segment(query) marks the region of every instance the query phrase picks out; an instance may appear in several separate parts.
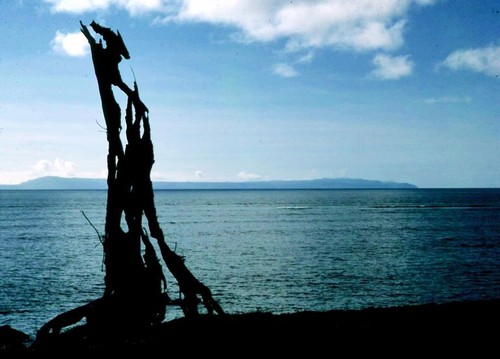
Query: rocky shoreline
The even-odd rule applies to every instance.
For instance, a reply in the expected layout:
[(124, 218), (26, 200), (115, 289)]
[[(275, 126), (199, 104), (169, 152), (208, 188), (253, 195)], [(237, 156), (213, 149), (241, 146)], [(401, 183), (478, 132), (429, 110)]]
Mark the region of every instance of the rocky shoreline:
[(449, 353), (453, 351), (472, 351), (476, 354), (497, 348), (498, 326), (500, 322), (500, 299), (491, 300), (419, 305), (388, 308), (371, 308), (360, 310), (334, 310), (322, 312), (309, 311), (285, 314), (259, 313), (215, 315), (203, 315), (192, 319), (182, 318), (169, 321), (154, 327), (143, 329), (121, 327), (110, 330), (91, 330), (85, 325), (80, 325), (40, 341), (27, 345), (29, 337), (13, 328), (0, 327), (0, 354), (2, 358), (20, 355), (34, 357), (53, 355), (96, 355), (176, 353), (185, 354), (256, 354), (269, 352), (287, 354), (295, 354), (302, 350), (310, 354), (343, 350), (352, 353), (363, 352), (396, 353), (402, 347), (413, 352), (442, 351)]

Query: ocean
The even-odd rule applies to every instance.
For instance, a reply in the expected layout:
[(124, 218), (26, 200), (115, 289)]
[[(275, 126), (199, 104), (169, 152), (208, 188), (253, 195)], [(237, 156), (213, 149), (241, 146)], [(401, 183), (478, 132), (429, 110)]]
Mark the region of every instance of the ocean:
[[(154, 191), (158, 216), (169, 246), (186, 259), (186, 265), (198, 279), (210, 288), (214, 297), (227, 313), (265, 312), (286, 313), (309, 310), (353, 309), (500, 298), (500, 189), (396, 189), (392, 190), (176, 190)], [(97, 232), (103, 234), (107, 191), (0, 190), (0, 325), (10, 325), (34, 337), (40, 326), (58, 314), (101, 297), (104, 289), (103, 251)], [(172, 277), (167, 275), (169, 295), (176, 298), (178, 289)], [(168, 307), (166, 321), (183, 315), (179, 309)]]

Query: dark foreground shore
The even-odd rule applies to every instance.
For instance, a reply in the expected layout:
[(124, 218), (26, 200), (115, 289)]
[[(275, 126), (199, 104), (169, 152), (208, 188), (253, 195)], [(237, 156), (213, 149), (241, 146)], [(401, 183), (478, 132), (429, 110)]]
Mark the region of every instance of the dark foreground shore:
[(418, 353), (424, 355), (460, 353), (479, 357), (492, 351), (498, 355), (500, 327), (500, 299), (496, 300), (461, 302), (387, 308), (372, 308), (361, 310), (315, 312), (311, 311), (277, 315), (268, 313), (228, 314), (221, 316), (201, 316), (195, 319), (176, 319), (148, 329), (117, 328), (112, 331), (95, 332), (82, 325), (33, 344), (20, 343), (12, 338), (12, 330), (0, 330), (0, 357), (63, 355), (68, 357), (84, 355), (145, 355), (194, 354), (242, 356), (275, 353), (290, 355), (307, 353), (311, 358), (324, 353), (331, 358), (333, 353), (348, 353), (352, 356), (363, 353), (394, 354), (404, 356)]

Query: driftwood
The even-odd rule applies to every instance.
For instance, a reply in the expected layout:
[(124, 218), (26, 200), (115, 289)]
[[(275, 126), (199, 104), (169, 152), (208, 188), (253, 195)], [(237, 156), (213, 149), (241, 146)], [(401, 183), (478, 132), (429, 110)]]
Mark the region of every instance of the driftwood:
[[(102, 297), (92, 302), (59, 315), (42, 326), (37, 334), (37, 340), (41, 340), (51, 334), (57, 334), (63, 329), (86, 318), (87, 325), (92, 328), (116, 328), (149, 326), (165, 320), (166, 305), (180, 305), (186, 318), (199, 315), (198, 305), (203, 304), (208, 314), (224, 314), (222, 308), (212, 296), (210, 289), (195, 278), (186, 266), (183, 258), (169, 248), (158, 220), (154, 200), (154, 193), (150, 175), (154, 160), (154, 155), (148, 109), (140, 98), (137, 83), (131, 88), (122, 81), (118, 66), (122, 58), (129, 59), (130, 55), (119, 32), (115, 33), (108, 28), (101, 26), (93, 21), (89, 26), (103, 38), (97, 42), (86, 26), (80, 22), (82, 32), (89, 42), (106, 126), (108, 146), (107, 163), (108, 171), (107, 182), (108, 186), (105, 231), (102, 240), (104, 253), (105, 275), (105, 290)], [(150, 237), (155, 239), (165, 265), (178, 283), (180, 295), (178, 299), (172, 300), (167, 293), (167, 285), (162, 266)], [(114, 86), (124, 92), (128, 98), (125, 112), (126, 146), (121, 143), (121, 108), (114, 96)], [(143, 227), (144, 216), (150, 233)], [(122, 228), (122, 217), (124, 217), (127, 229)]]

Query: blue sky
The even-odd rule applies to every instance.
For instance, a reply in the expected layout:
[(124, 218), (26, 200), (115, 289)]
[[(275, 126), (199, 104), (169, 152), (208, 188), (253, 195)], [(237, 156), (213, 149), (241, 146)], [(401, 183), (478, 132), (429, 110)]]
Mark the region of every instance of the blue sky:
[[(0, 184), (11, 184), (46, 175), (105, 178), (107, 145), (97, 86), (87, 42), (80, 32), (79, 20), (88, 25), (92, 20), (121, 33), (132, 58), (119, 64), (123, 79), (132, 86), (134, 72), (144, 101), (149, 108), (155, 152), (153, 180), (178, 181), (229, 181), (302, 179), (348, 177), (413, 183), (420, 187), (500, 187), (500, 5), (499, 1), (441, 0), (213, 0), (0, 0)], [(120, 102), (125, 99), (115, 90)]]

